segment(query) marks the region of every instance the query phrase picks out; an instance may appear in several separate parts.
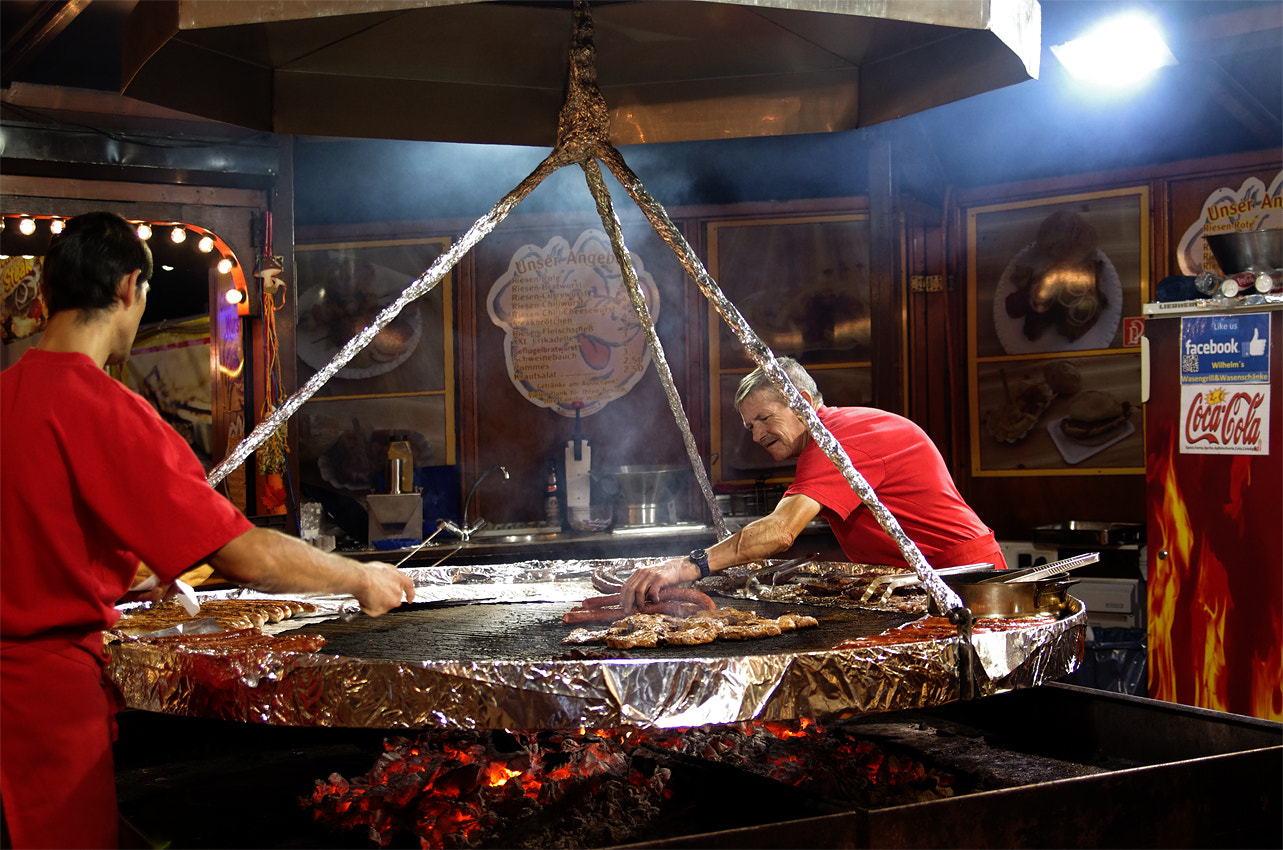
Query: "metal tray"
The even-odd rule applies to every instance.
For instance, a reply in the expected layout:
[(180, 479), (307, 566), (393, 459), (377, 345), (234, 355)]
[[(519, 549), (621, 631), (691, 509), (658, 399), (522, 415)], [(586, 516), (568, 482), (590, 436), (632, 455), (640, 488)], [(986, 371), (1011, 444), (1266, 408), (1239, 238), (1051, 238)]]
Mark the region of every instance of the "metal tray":
[(1145, 525), (1141, 523), (1122, 523), (1098, 521), (1067, 521), (1034, 527), (1033, 542), (1070, 546), (1105, 546), (1138, 544), (1145, 540)]

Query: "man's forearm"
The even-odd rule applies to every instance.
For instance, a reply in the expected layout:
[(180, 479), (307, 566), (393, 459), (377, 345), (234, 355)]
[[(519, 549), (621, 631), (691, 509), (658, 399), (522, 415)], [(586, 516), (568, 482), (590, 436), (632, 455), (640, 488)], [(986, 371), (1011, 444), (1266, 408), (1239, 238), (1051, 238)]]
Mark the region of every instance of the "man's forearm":
[(770, 557), (789, 548), (795, 539), (786, 526), (775, 517), (767, 515), (746, 525), (740, 531), (709, 549), (709, 571), (715, 572)]
[(366, 580), (365, 573), (357, 563), (345, 558), (325, 552), (297, 538), (266, 529), (254, 528), (230, 542), (210, 558), (210, 563), (222, 575), (230, 580), (267, 593), (290, 593), (309, 592), (358, 595)]

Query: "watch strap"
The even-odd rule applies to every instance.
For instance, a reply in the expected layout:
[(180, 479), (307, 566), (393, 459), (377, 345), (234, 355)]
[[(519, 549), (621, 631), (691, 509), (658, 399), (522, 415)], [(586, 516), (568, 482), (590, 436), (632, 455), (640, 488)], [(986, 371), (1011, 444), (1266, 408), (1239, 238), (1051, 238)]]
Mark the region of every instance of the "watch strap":
[(688, 559), (693, 562), (699, 570), (701, 580), (708, 577), (710, 573), (707, 552), (703, 549), (698, 549), (691, 552)]

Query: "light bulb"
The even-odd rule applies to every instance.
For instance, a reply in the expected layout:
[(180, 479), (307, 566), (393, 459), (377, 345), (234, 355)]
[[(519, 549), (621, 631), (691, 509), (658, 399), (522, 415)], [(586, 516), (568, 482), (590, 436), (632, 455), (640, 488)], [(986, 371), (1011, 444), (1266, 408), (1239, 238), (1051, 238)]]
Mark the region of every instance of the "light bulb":
[(1158, 68), (1176, 64), (1176, 60), (1153, 22), (1135, 13), (1131, 13), (1106, 21), (1080, 38), (1051, 47), (1051, 51), (1074, 77), (1097, 85), (1114, 88), (1123, 87), (1142, 80)]
[(226, 274), (230, 272), (233, 267), (233, 263), (231, 259), (227, 257), (223, 257), (217, 264), (217, 270), (222, 274)]
[(57, 235), (62, 233), (65, 227), (65, 221), (60, 218), (53, 218), (50, 222), (50, 230), (52, 234)]
[(244, 300), (244, 295), (238, 288), (232, 288), (227, 291), (225, 295), (226, 302), (230, 305), (236, 305), (240, 303)]
[(152, 229), (147, 223), (140, 223), (138, 226), (136, 231), (138, 238), (145, 241), (150, 239), (152, 234)]
[(208, 235), (205, 235), (198, 241), (197, 246), (198, 250), (203, 253), (211, 253), (214, 247), (214, 241), (212, 237)]
[(34, 219), (24, 216), (20, 221), (19, 228), (19, 232), (24, 235), (30, 236), (35, 232), (36, 224)]
[(171, 230), (170, 237), (172, 242), (176, 244), (181, 244), (186, 240), (187, 232), (182, 226), (176, 226)]

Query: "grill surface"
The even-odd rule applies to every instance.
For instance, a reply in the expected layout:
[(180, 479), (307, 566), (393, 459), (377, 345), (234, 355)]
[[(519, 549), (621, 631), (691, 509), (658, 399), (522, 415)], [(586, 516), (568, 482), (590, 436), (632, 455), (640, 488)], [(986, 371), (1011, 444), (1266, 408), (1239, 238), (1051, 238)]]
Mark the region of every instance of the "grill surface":
[[(294, 633), (320, 634), (326, 638), (325, 653), (378, 661), (535, 661), (562, 658), (575, 650), (607, 658), (718, 658), (827, 651), (846, 638), (877, 634), (915, 619), (918, 615), (896, 612), (818, 607), (745, 600), (717, 599), (718, 607), (733, 607), (773, 618), (789, 612), (808, 614), (819, 619), (820, 626), (753, 641), (722, 641), (691, 647), (668, 646), (651, 649), (615, 650), (603, 645), (565, 645), (560, 642), (575, 627), (562, 623), (562, 615), (573, 607), (574, 603), (548, 602), (467, 605), (389, 614), (379, 618), (359, 617), (349, 622), (329, 621), (297, 629)], [(603, 629), (609, 624), (588, 624), (585, 628)]]

